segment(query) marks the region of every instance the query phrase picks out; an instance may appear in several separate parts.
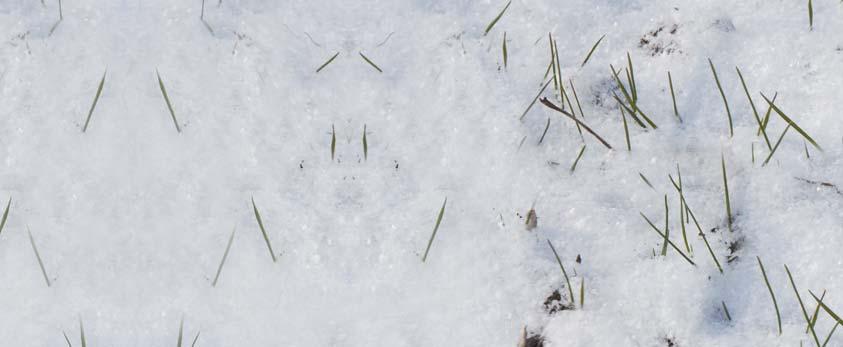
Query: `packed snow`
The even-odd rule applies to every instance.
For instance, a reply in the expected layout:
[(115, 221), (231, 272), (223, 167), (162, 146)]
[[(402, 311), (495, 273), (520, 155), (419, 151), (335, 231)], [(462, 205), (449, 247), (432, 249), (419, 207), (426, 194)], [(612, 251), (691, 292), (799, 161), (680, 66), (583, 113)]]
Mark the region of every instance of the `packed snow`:
[[(787, 264), (809, 317), (817, 310), (813, 292), (831, 309), (843, 313), (843, 127), (836, 110), (843, 109), (843, 3), (833, 0), (804, 1), (758, 1), (514, 0), (489, 29), (507, 1), (327, 1), (213, 0), (195, 0), (63, 0), (15, 0), (0, 0), (0, 209), (12, 199), (0, 237), (0, 340), (3, 346), (81, 346), (81, 321), (87, 346), (445, 346), (589, 346), (812, 346), (815, 342), (783, 265)], [(580, 106), (564, 107), (613, 146), (611, 151), (565, 116), (538, 101), (524, 114), (551, 74), (549, 34), (557, 43), (560, 76), (571, 100), (574, 84)], [(627, 84), (628, 53), (633, 65), (639, 107), (659, 128), (642, 128), (627, 114), (630, 152), (616, 95), (625, 100), (609, 67)], [(735, 68), (739, 67), (760, 117), (770, 108), (762, 93), (794, 122), (766, 165), (762, 165), (789, 122), (772, 110), (764, 139)], [(719, 271), (694, 223), (685, 223), (688, 247), (682, 237), (680, 197), (667, 175), (676, 178), (681, 170), (683, 194), (723, 270)], [(662, 257), (663, 240), (640, 214), (664, 231), (666, 195), (670, 239), (695, 265), (670, 246)], [(836, 322), (821, 308), (814, 328), (821, 344)], [(775, 309), (756, 257), (762, 260), (781, 313), (782, 334), (778, 330)], [(732, 117), (734, 136), (709, 61), (715, 66)], [(102, 77), (106, 78), (86, 130), (82, 131)], [(725, 165), (732, 223), (729, 227), (723, 173)], [(541, 96), (559, 104), (552, 82)], [(667, 72), (671, 75), (679, 118), (674, 113)], [(827, 346), (843, 346), (842, 332), (831, 336)], [(422, 261), (444, 203), (442, 217), (426, 258)], [(566, 269), (567, 281), (548, 242)], [(604, 34), (584, 66), (583, 59)]]

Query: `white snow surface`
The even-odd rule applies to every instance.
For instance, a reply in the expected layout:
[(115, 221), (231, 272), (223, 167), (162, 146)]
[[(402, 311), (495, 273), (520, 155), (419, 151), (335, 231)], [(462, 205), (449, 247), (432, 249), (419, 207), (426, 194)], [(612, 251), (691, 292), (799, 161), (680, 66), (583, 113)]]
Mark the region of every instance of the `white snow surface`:
[[(545, 338), (545, 346), (787, 346), (815, 344), (783, 266), (788, 265), (810, 316), (816, 304), (808, 292), (823, 293), (830, 308), (843, 312), (843, 196), (832, 187), (798, 179), (843, 186), (843, 85), (843, 5), (835, 0), (813, 0), (814, 26), (810, 31), (806, 1), (705, 1), (515, 0), (487, 36), (483, 30), (505, 5), (505, 1), (325, 1), (207, 0), (204, 16), (213, 33), (200, 21), (201, 0), (63, 0), (61, 23), (50, 33), (59, 13), (57, 0), (0, 0), (0, 200), (12, 199), (8, 220), (0, 236), (0, 341), (2, 346), (66, 346), (62, 331), (79, 347), (81, 319), (88, 346), (176, 346), (182, 318), (185, 347), (201, 332), (196, 346), (517, 346), (522, 327)], [(557, 40), (562, 78), (573, 80), (588, 124), (615, 148), (609, 151), (587, 133), (580, 137), (573, 122), (537, 102), (520, 122), (519, 117), (541, 87), (549, 59), (548, 32)], [(663, 229), (665, 193), (670, 205), (670, 239), (684, 251), (679, 219), (680, 200), (667, 177), (680, 165), (684, 192), (724, 270), (719, 273), (692, 223), (686, 226), (694, 267), (672, 249), (660, 257), (662, 240), (639, 215), (640, 211)], [(760, 165), (769, 152), (734, 69), (740, 67), (759, 113), (767, 111), (762, 91), (825, 150), (820, 153), (791, 128), (768, 165)], [(609, 67), (626, 68), (627, 51), (633, 60), (640, 105), (659, 127), (645, 130), (629, 122), (631, 153), (627, 148)], [(577, 308), (548, 314), (543, 301), (556, 289), (569, 301), (565, 280), (546, 240), (552, 241), (570, 277)], [(775, 312), (755, 257), (762, 258), (781, 310), (783, 334), (778, 335)], [(707, 58), (714, 62), (734, 119), (733, 137)], [(727, 232), (721, 154), (725, 161), (734, 224)], [(182, 132), (177, 133), (157, 83), (156, 69), (165, 84)], [(273, 263), (253, 212), (253, 197), (278, 260)], [(426, 262), (420, 261), (446, 196), (444, 216)], [(211, 286), (232, 229), (237, 232), (216, 288)], [(105, 85), (86, 132), (81, 130), (104, 71)], [(788, 124), (774, 112), (767, 130), (773, 143)], [(822, 343), (835, 321), (822, 311), (815, 329)], [(30, 229), (52, 285), (47, 287), (26, 230)], [(681, 123), (674, 116), (666, 72), (671, 71)], [(524, 217), (534, 202), (539, 227), (527, 232)], [(606, 35), (584, 68), (579, 66), (595, 41)], [(509, 55), (506, 69), (500, 51), (505, 30)], [(573, 174), (569, 169), (584, 142), (586, 149)], [(843, 346), (843, 333), (837, 333), (827, 346)], [(361, 51), (384, 71), (379, 73), (359, 56)], [(340, 55), (319, 73), (314, 71), (336, 52)], [(368, 158), (363, 158), (363, 127), (367, 130)], [(585, 306), (578, 299), (581, 281), (585, 281)], [(332, 126), (336, 135), (336, 156), (331, 158)], [(538, 144), (548, 118), (552, 120), (544, 142)], [(543, 95), (554, 98), (552, 84)]]

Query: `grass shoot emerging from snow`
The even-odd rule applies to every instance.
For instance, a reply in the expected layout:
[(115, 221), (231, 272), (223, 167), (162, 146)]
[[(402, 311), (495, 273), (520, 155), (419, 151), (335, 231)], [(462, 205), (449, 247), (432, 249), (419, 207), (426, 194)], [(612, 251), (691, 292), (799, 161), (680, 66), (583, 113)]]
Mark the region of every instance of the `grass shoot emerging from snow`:
[(715, 68), (710, 58), (708, 60), (714, 78), (718, 89), (723, 101), (726, 111), (729, 125), (730, 137), (734, 137), (734, 133), (732, 117), (727, 99), (723, 90), (720, 82)]
[(426, 262), (426, 260), (436, 235), (444, 214), (447, 202), (447, 196), (443, 203), (436, 220), (435, 225), (428, 243), (426, 249), (422, 258), (422, 263)]
[(98, 86), (96, 94), (88, 113), (85, 123), (82, 130), (83, 134), (85, 132), (88, 126), (95, 108), (100, 97), (103, 89), (105, 78), (106, 78), (107, 70), (106, 70), (103, 75), (101, 80)]
[(177, 131), (178, 133), (182, 132), (178, 122), (176, 117), (169, 97), (167, 91), (161, 78), (160, 73), (156, 70), (160, 90), (164, 98), (169, 111)]
[(224, 253), (222, 257), (215, 276), (212, 282), (212, 287), (215, 287), (217, 283), (223, 267), (225, 263), (235, 236), (236, 229), (232, 231), (232, 232), (227, 243)]
[(261, 216), (252, 196), (251, 200), (255, 217), (270, 254), (273, 262), (278, 261), (273, 250), (271, 244), (269, 237), (265, 229)]
[(757, 260), (764, 280), (770, 294), (772, 300), (776, 315), (779, 335), (783, 334), (782, 333), (782, 329), (781, 316), (780, 312), (775, 295), (771, 286), (761, 259), (757, 256)]
[(31, 232), (27, 226), (27, 230), (30, 242), (35, 255), (42, 273), (45, 280), (47, 286), (50, 287), (51, 283), (44, 266), (42, 259), (38, 250)]
[(363, 60), (373, 67), (375, 69), (380, 73), (381, 73), (384, 71), (378, 66), (370, 59), (361, 52), (359, 52), (359, 54)]
[(604, 34), (596, 41), (586, 56), (581, 65), (581, 67), (584, 67), (589, 60), (593, 53), (594, 53), (598, 46), (605, 37), (606, 35)]
[(809, 329), (814, 340), (817, 346), (820, 347), (821, 345), (815, 331), (804, 305), (798, 290), (796, 286), (791, 273), (787, 265), (784, 265), (788, 278), (796, 296), (803, 314), (803, 317), (808, 325)]
[(485, 29), (484, 34), (484, 36), (488, 34), (496, 24), (499, 21), (506, 11), (511, 4), (510, 0), (505, 6), (493, 20), (489, 23)]
[(548, 245), (549, 245), (562, 272), (566, 282), (566, 286), (569, 292), (569, 299), (571, 302), (572, 306), (575, 304), (573, 290), (569, 278), (562, 262), (558, 254), (550, 240), (547, 240)]
[(318, 73), (322, 70), (337, 58), (340, 53), (341, 52), (337, 52), (332, 56), (325, 62), (316, 69), (316, 73)]

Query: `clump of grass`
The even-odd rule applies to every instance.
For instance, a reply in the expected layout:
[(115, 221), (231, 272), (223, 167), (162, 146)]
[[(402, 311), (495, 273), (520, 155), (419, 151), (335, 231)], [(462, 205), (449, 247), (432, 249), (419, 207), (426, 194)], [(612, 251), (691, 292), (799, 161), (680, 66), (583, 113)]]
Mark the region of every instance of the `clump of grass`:
[(0, 234), (2, 234), (2, 232), (7, 220), (10, 208), (11, 201), (12, 199), (10, 195), (1, 220), (0, 218)]
[(624, 71), (627, 79), (628, 89), (623, 83), (618, 76), (620, 74), (621, 70), (616, 71), (613, 65), (610, 64), (612, 75), (617, 85), (625, 99), (627, 104), (624, 104), (617, 95), (613, 93), (613, 97), (617, 100), (622, 107), (626, 108), (630, 115), (640, 127), (644, 128), (648, 127), (637, 117), (640, 116), (644, 119), (651, 128), (656, 129), (659, 127), (641, 110), (638, 104), (637, 84), (635, 83), (634, 69), (630, 54), (627, 52), (627, 67)]
[(757, 255), (758, 264), (761, 270), (762, 275), (769, 292), (775, 309), (776, 315), (779, 334), (780, 336), (782, 333), (781, 316), (775, 295), (771, 286), (761, 259)]
[(234, 230), (233, 230), (230, 236), (226, 247), (217, 271), (213, 281), (212, 282), (212, 287), (215, 287), (217, 283), (223, 267), (225, 263), (235, 236), (236, 229)]
[(570, 169), (570, 171), (572, 174), (575, 170), (580, 159), (581, 159), (586, 148), (586, 145), (583, 145), (577, 156)]
[(721, 153), (721, 164), (724, 187), (725, 205), (726, 206), (727, 222), (729, 231), (731, 232), (733, 231), (732, 224), (732, 213), (727, 178), (725, 164), (725, 158)]
[(379, 67), (371, 60), (361, 52), (359, 52), (359, 54), (363, 60), (364, 60), (375, 69), (380, 73), (381, 73), (384, 71)]
[(41, 270), (47, 286), (50, 287), (51, 283), (44, 266), (42, 259), (38, 250), (35, 244), (34, 239), (28, 226), (27, 228), (28, 234), (31, 245)]
[(547, 80), (547, 81), (540, 90), (539, 92), (531, 102), (519, 118), (519, 121), (523, 120), (523, 119), (536, 102), (540, 97), (545, 90), (552, 81), (553, 80)]
[(503, 36), (502, 51), (503, 58), (504, 68), (507, 68), (508, 64), (508, 56), (506, 40), (506, 31), (505, 31)]
[(362, 141), (364, 156), (364, 160), (367, 160), (368, 156), (368, 149), (367, 132), (367, 128), (365, 123), (363, 132)]
[(698, 230), (698, 235), (703, 238), (703, 240), (712, 258), (720, 273), (722, 274), (723, 270), (706, 237), (698, 221), (692, 211), (684, 195), (684, 191), (678, 185), (671, 175), (668, 176), (675, 189), (680, 192), (680, 198), (684, 203), (685, 210), (690, 218), (692, 219), (695, 225)]
[(730, 136), (731, 137), (734, 135), (732, 117), (728, 103), (727, 99), (723, 90), (720, 82), (715, 68), (710, 58), (709, 57), (708, 61), (718, 89), (723, 100), (727, 115), (729, 124)]
[(331, 150), (331, 160), (333, 161), (335, 157), (336, 141), (336, 134), (334, 125), (332, 123), (332, 132), (330, 148)]
[(671, 73), (668, 71), (669, 86), (672, 99), (672, 103), (675, 117), (680, 121), (681, 124), (682, 120), (682, 119), (679, 114), (676, 101), (674, 90)]
[(737, 66), (736, 69), (737, 73), (741, 82), (742, 87), (749, 102), (754, 116), (759, 126), (759, 130), (763, 135), (765, 141), (768, 147), (768, 150), (772, 150), (772, 147), (764, 126), (762, 125), (762, 121), (758, 113), (755, 105), (749, 93), (743, 76), (739, 68)]
[(492, 29), (498, 21), (499, 21), (506, 11), (511, 4), (511, 0), (509, 1), (508, 1), (506, 5), (493, 20), (489, 23), (485, 29), (484, 34), (484, 36), (488, 34)]
[(340, 53), (341, 52), (337, 52), (332, 56), (325, 62), (316, 69), (316, 73), (318, 73), (322, 70), (337, 58)]
[(560, 267), (566, 282), (566, 286), (569, 292), (569, 299), (573, 307), (575, 301), (573, 291), (569, 278), (565, 269), (557, 252), (552, 244), (548, 238), (547, 242), (553, 252), (556, 259)]
[(821, 346), (821, 345), (815, 331), (810, 319), (806, 310), (803, 302), (796, 286), (791, 273), (787, 265), (784, 265), (786, 271), (790, 282), (800, 305), (801, 310), (804, 318), (808, 326), (812, 336), (815, 341), (817, 346)]
[(660, 231), (647, 217), (643, 213), (639, 212), (639, 213), (657, 234), (664, 239), (667, 243), (669, 245), (677, 252), (688, 262), (695, 267), (697, 265), (686, 255), (671, 241), (667, 238), (665, 234)]
[(435, 238), (437, 232), (443, 217), (445, 210), (447, 202), (447, 197), (446, 197), (441, 208), (437, 217), (435, 225), (424, 254), (422, 258), (422, 263), (426, 262), (426, 259), (429, 253), (429, 251)]
[(791, 126), (801, 135), (810, 143), (817, 149), (822, 152), (823, 150), (810, 136), (789, 117), (778, 107), (762, 93), (762, 96), (772, 109), (774, 111), (784, 120)]
[(179, 124), (176, 117), (169, 97), (167, 93), (166, 89), (162, 80), (160, 74), (156, 68), (157, 79), (158, 77), (159, 87), (161, 92), (165, 100), (167, 106), (170, 113), (176, 129), (179, 134), (181, 131)]
[(273, 250), (267, 233), (263, 224), (261, 216), (252, 196), (251, 200), (253, 207), (254, 214), (257, 222), (260, 228), (262, 235), (264, 239), (273, 262), (277, 261), (275, 254)]
[(578, 119), (572, 114), (555, 105), (546, 98), (542, 98), (541, 101), (544, 105), (556, 111), (561, 113), (571, 119), (583, 128), (592, 135), (606, 147), (609, 149), (612, 149), (611, 145), (598, 135), (589, 127), (584, 123)]
[(549, 127), (551, 123), (551, 119), (550, 116), (547, 120), (546, 125), (542, 134), (538, 142), (538, 145), (540, 145), (543, 141), (549, 129)]
[(581, 65), (581, 67), (584, 67), (589, 60), (592, 55), (595, 51), (598, 46), (605, 37), (606, 35), (604, 34), (596, 41), (586, 56)]
[(85, 132), (89, 124), (91, 117), (99, 99), (101, 95), (104, 84), (105, 78), (106, 78), (107, 70), (106, 70), (103, 75), (99, 84), (96, 92), (95, 97), (90, 108), (84, 125), (82, 131)]

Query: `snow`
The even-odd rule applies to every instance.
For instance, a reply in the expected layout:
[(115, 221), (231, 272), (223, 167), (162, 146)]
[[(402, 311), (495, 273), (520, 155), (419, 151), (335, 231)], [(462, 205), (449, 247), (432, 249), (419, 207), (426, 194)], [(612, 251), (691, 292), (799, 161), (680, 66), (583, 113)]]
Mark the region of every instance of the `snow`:
[[(199, 20), (201, 1), (64, 0), (63, 19), (50, 34), (58, 16), (58, 1), (4, 0), (0, 2), (0, 202), (12, 196), (8, 221), (0, 236), (0, 340), (11, 346), (65, 346), (64, 331), (78, 347), (80, 319), (89, 346), (174, 345), (183, 318), (185, 346), (201, 331), (197, 346), (517, 346), (523, 326), (552, 346), (790, 346), (813, 343), (783, 265), (789, 266), (810, 315), (816, 304), (809, 294), (827, 291), (826, 304), (843, 311), (843, 275), (839, 251), (843, 246), (843, 196), (820, 181), (843, 187), (843, 125), (835, 111), (843, 106), (839, 73), (843, 67), (843, 6), (836, 1), (814, 1), (814, 28), (809, 30), (806, 3), (789, 1), (583, 1), (515, 0), (487, 36), (483, 30), (505, 5), (505, 1), (302, 1), (208, 0), (203, 17), (213, 33)], [(575, 84), (587, 123), (615, 148), (609, 151), (586, 132), (581, 139), (573, 123), (537, 102), (521, 122), (519, 117), (542, 85), (549, 58), (548, 31), (557, 39), (562, 76)], [(678, 217), (679, 197), (667, 178), (680, 166), (685, 194), (725, 272), (719, 273), (692, 223), (687, 226), (695, 267), (670, 248), (666, 257), (657, 256), (662, 241), (638, 213), (664, 227), (663, 196), (668, 194), (672, 241), (684, 249)], [(769, 153), (733, 67), (740, 67), (759, 113), (767, 110), (762, 91), (825, 149), (817, 151), (791, 128), (769, 165), (760, 165)], [(624, 69), (628, 51), (634, 63), (640, 104), (659, 127), (645, 131), (630, 122), (631, 153), (627, 149), (608, 64)], [(556, 289), (568, 303), (568, 288), (547, 241), (554, 243), (576, 293), (585, 280), (585, 306), (548, 314), (543, 302)], [(783, 335), (778, 335), (774, 310), (755, 257), (762, 258), (782, 313)], [(725, 158), (734, 224), (727, 232), (720, 159)], [(734, 137), (707, 60), (714, 62), (734, 118)], [(81, 130), (101, 76), (107, 71), (105, 85), (86, 133)], [(444, 199), (448, 205), (426, 262), (420, 261)], [(158, 86), (156, 69), (165, 84), (182, 132), (177, 133)], [(253, 197), (278, 260), (273, 263), (253, 213)], [(237, 232), (216, 288), (210, 286), (232, 230)], [(30, 228), (52, 285), (47, 287), (29, 242)], [(682, 123), (674, 117), (666, 72), (671, 71)], [(787, 124), (774, 113), (767, 130), (773, 142)], [(816, 331), (822, 341), (835, 322), (821, 312)], [(539, 227), (527, 232), (524, 218), (534, 203)], [(579, 66), (595, 41), (606, 35), (584, 68)], [(500, 48), (505, 30), (509, 58), (505, 69)], [(568, 170), (585, 141), (586, 149), (573, 174)], [(314, 71), (337, 51), (341, 54), (318, 74)], [(361, 51), (383, 70), (380, 74), (358, 55)], [(368, 158), (364, 159), (361, 137), (367, 128)], [(336, 134), (336, 160), (331, 160), (332, 125)], [(552, 123), (542, 144), (537, 144), (549, 116)], [(828, 346), (843, 345), (842, 335), (834, 335)], [(737, 240), (742, 246), (732, 255), (728, 245)], [(732, 320), (726, 320), (721, 304), (726, 303)], [(543, 95), (553, 98), (553, 85)]]

